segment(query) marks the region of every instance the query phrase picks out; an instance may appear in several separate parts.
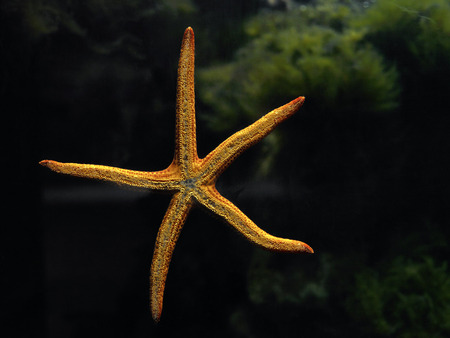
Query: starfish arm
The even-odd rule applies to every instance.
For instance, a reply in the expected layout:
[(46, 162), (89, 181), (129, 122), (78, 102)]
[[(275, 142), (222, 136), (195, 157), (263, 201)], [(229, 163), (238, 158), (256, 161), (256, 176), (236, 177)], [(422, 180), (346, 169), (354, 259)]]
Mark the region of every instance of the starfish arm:
[(209, 180), (215, 180), (220, 173), (224, 170), (243, 152), (248, 148), (262, 139), (266, 136), (279, 124), (291, 116), (300, 108), (304, 101), (304, 97), (298, 97), (298, 98), (268, 113), (249, 126), (235, 133), (224, 141), (205, 158), (203, 160), (202, 165), (203, 171), (202, 175), (206, 182)]
[(176, 123), (175, 146), (175, 151), (173, 165), (178, 167), (181, 173), (182, 179), (189, 179), (194, 168), (199, 160), (197, 153), (196, 142), (195, 100), (194, 81), (194, 61), (195, 47), (194, 32), (190, 26), (185, 31), (182, 42), (178, 70), (176, 109)]
[(74, 176), (102, 180), (137, 187), (161, 190), (174, 190), (178, 188), (178, 182), (175, 173), (168, 169), (156, 172), (149, 172), (137, 171), (113, 167), (101, 165), (70, 163), (65, 163), (49, 160), (44, 160), (38, 163), (58, 173), (66, 174)]
[(239, 209), (231, 202), (225, 198), (218, 192), (214, 186), (206, 186), (201, 189), (196, 197), (199, 202), (214, 213), (219, 215), (233, 227), (250, 241), (255, 244), (271, 251), (286, 252), (293, 252), (314, 253), (313, 249), (307, 244), (300, 241), (282, 238), (271, 235), (261, 229), (253, 222)]
[(191, 196), (184, 192), (178, 192), (173, 197), (160, 227), (156, 240), (150, 275), (150, 288), (151, 310), (154, 321), (158, 322), (160, 318), (162, 310), (164, 290), (169, 266), (174, 248), (189, 211), (193, 202)]

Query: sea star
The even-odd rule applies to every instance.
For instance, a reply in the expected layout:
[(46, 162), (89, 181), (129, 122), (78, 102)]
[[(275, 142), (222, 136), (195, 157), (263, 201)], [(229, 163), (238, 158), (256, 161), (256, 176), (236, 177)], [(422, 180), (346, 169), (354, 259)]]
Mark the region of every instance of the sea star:
[(313, 249), (304, 242), (272, 236), (261, 229), (231, 202), (225, 198), (216, 190), (215, 183), (220, 174), (245, 150), (266, 136), (280, 123), (295, 113), (304, 102), (304, 97), (300, 97), (270, 112), (249, 126), (237, 132), (224, 141), (204, 158), (200, 159), (197, 154), (196, 141), (194, 78), (194, 32), (190, 26), (185, 31), (182, 42), (178, 71), (176, 109), (175, 151), (173, 161), (165, 170), (154, 172), (137, 171), (100, 165), (69, 163), (62, 163), (50, 160), (44, 160), (39, 163), (56, 172), (76, 176), (115, 182), (116, 183), (150, 189), (172, 191), (173, 195), (157, 235), (150, 275), (150, 298), (152, 317), (157, 323), (161, 317), (164, 289), (169, 265), (176, 242), (192, 205), (197, 202), (221, 217), (254, 244), (273, 251), (313, 253)]

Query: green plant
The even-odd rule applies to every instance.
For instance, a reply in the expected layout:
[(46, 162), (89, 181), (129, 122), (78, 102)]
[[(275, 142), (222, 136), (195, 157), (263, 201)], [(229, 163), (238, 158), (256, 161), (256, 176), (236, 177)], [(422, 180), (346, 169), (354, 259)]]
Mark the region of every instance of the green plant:
[(379, 271), (369, 269), (356, 275), (356, 280), (354, 293), (349, 302), (347, 308), (351, 315), (366, 325), (368, 330), (374, 331), (379, 334), (400, 337), (443, 337), (450, 334), (450, 280), (446, 263), (438, 263), (429, 255), (420, 260), (411, 260), (400, 256), (389, 264), (386, 268)]
[(207, 118), (213, 130), (225, 130), (234, 125), (255, 119), (281, 102), (304, 94), (307, 98), (307, 109), (325, 111), (329, 113), (355, 111), (363, 113), (369, 111), (374, 112), (393, 110), (397, 103), (397, 78), (395, 70), (385, 66), (382, 56), (363, 40), (364, 36), (362, 29), (356, 29), (349, 26), (352, 11), (350, 7), (333, 2), (320, 2), (315, 6), (302, 6), (288, 13), (273, 12), (261, 14), (248, 22), (246, 31), (251, 40), (249, 44), (239, 50), (233, 62), (204, 69), (200, 73), (200, 95), (204, 103), (211, 107), (216, 113), (214, 118)]
[(430, 0), (418, 1), (400, 0), (394, 1), (380, 0), (366, 12), (352, 21), (352, 26), (358, 29), (363, 29), (366, 33), (367, 39), (388, 58), (397, 65), (402, 77), (402, 82), (407, 91), (406, 95), (413, 95), (412, 91), (438, 97), (449, 88), (447, 79), (450, 74), (450, 3), (445, 0)]

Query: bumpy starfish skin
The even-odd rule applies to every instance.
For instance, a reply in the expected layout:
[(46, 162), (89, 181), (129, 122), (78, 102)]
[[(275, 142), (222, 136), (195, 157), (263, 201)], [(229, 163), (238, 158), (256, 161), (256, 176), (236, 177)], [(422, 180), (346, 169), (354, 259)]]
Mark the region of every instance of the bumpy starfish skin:
[(161, 314), (165, 284), (170, 262), (175, 245), (190, 209), (194, 203), (199, 203), (222, 218), (254, 244), (273, 251), (314, 253), (312, 248), (303, 242), (272, 236), (258, 227), (239, 209), (216, 190), (215, 183), (219, 175), (246, 149), (266, 136), (280, 123), (295, 113), (304, 102), (304, 97), (299, 97), (287, 104), (270, 112), (246, 128), (235, 133), (223, 142), (203, 159), (198, 158), (196, 146), (195, 101), (194, 86), (194, 33), (190, 27), (185, 30), (182, 42), (178, 73), (177, 89), (175, 151), (173, 160), (169, 167), (162, 171), (152, 172), (137, 171), (99, 165), (68, 163), (62, 163), (50, 160), (44, 160), (39, 163), (56, 172), (76, 176), (115, 182), (116, 183), (150, 189), (172, 191), (174, 194), (159, 230), (156, 241), (150, 275), (151, 309), (154, 320), (159, 321)]

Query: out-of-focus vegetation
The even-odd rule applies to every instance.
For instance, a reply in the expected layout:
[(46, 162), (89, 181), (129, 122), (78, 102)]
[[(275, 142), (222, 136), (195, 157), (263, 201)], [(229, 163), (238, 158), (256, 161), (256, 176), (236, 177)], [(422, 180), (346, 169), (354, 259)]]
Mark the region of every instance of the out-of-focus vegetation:
[[(354, 19), (354, 26), (363, 29), (366, 33), (367, 40), (373, 44), (384, 56), (386, 60), (395, 65), (401, 75), (401, 84), (404, 91), (402, 98), (402, 107), (414, 119), (420, 119), (424, 117), (424, 109), (426, 109), (426, 116), (438, 117), (446, 104), (445, 96), (440, 93), (450, 90), (450, 83), (446, 80), (450, 75), (450, 3), (445, 0), (435, 0), (415, 1), (401, 0), (399, 1), (379, 1), (363, 15)], [(427, 101), (426, 108), (422, 107), (425, 97)]]
[(349, 7), (334, 1), (322, 1), (316, 6), (300, 6), (289, 12), (267, 12), (252, 19), (245, 25), (250, 42), (238, 51), (234, 61), (225, 65), (219, 65), (200, 71), (201, 96), (204, 102), (209, 104), (215, 111), (209, 118), (211, 128), (218, 130), (229, 130), (232, 125), (247, 123), (276, 107), (282, 102), (286, 102), (300, 94), (307, 96), (307, 104), (304, 109), (315, 113), (318, 111), (333, 114), (357, 111), (362, 114), (366, 112), (381, 112), (390, 111), (398, 105), (398, 96), (399, 88), (395, 69), (386, 65), (381, 55), (369, 44), (364, 41), (364, 31), (350, 26), (351, 20), (355, 14)]
[(367, 325), (367, 332), (376, 332), (382, 335), (400, 337), (442, 337), (450, 335), (450, 280), (446, 262), (436, 262), (431, 256), (425, 256), (418, 260), (413, 260), (400, 256), (389, 262), (383, 269), (368, 269), (356, 275), (355, 291), (351, 301), (349, 302), (348, 311), (356, 318)]
[[(419, 76), (436, 72), (439, 64), (440, 71), (448, 71), (448, 67), (450, 51), (450, 2), (443, 0), (434, 0), (416, 1), (401, 0), (397, 1), (379, 1), (360, 17), (354, 18), (354, 26), (365, 30), (368, 37), (383, 53), (388, 58), (394, 60), (403, 60), (396, 65), (406, 73), (409, 67), (409, 77), (415, 68), (418, 72), (414, 76)], [(404, 63), (405, 59), (409, 62)]]

